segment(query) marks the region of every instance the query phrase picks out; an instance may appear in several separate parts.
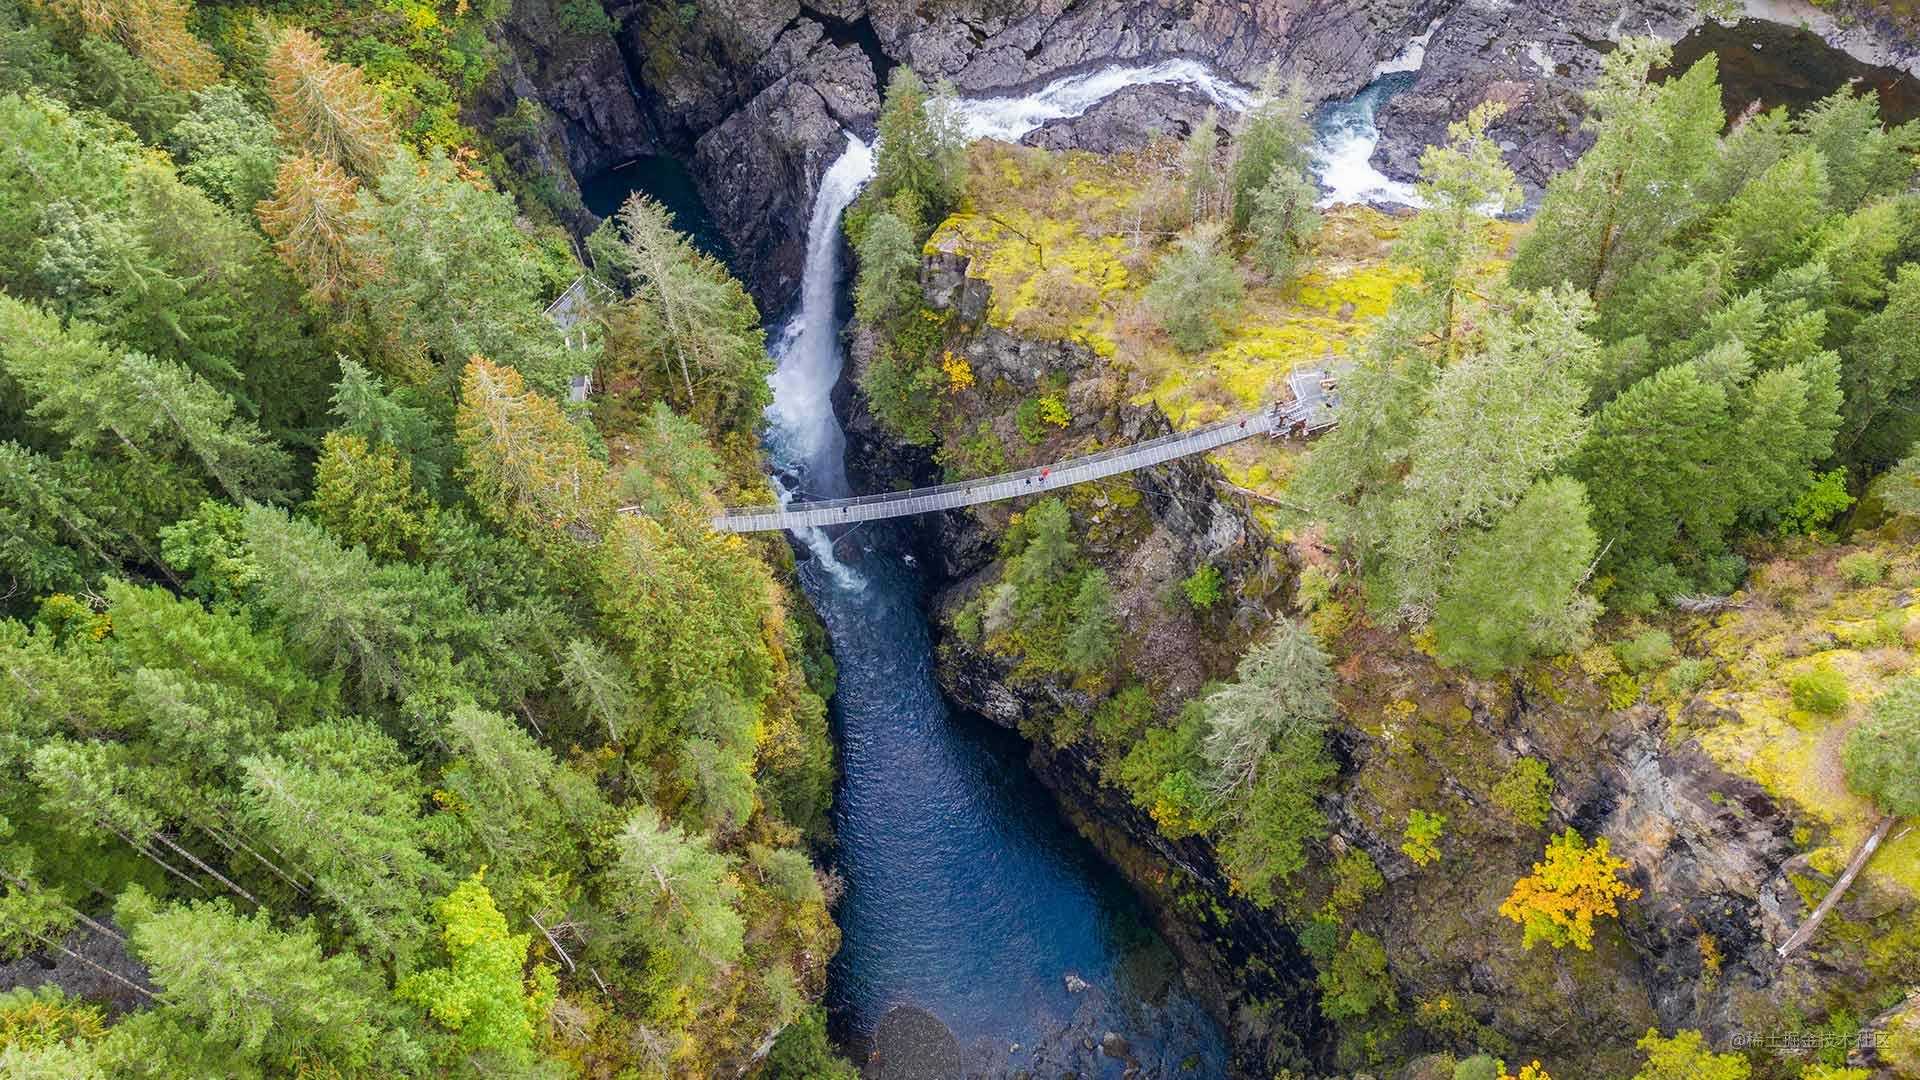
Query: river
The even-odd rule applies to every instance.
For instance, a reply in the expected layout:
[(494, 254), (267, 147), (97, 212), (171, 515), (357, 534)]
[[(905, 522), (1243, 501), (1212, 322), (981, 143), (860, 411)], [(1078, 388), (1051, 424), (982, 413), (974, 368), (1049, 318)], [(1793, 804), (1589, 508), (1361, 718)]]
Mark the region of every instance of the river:
[[(1163, 1078), (1225, 1076), (1228, 1052), (1222, 1030), (1185, 991), (1173, 957), (1128, 886), (1066, 822), (1027, 764), (1018, 736), (948, 708), (935, 683), (922, 576), (893, 528), (871, 525), (837, 537), (802, 535), (801, 584), (827, 627), (840, 672), (831, 706), (842, 774), (833, 813), (838, 840), (835, 863), (847, 889), (835, 912), (844, 941), (830, 968), (828, 1004), (836, 1032), (858, 1051), (881, 1050), (887, 1077), (1019, 1074), (1118, 1077), (1131, 1065)], [(873, 172), (873, 150), (849, 135), (845, 151), (824, 174), (812, 209), (800, 303), (770, 338), (776, 363), (765, 440), (781, 491), (806, 500), (847, 495), (846, 442), (830, 400), (844, 363), (841, 335), (847, 308), (839, 217)], [(1155, 82), (1183, 84), (1229, 109), (1243, 108), (1252, 94), (1190, 60), (1116, 66), (1073, 74), (1025, 96), (962, 101), (961, 118), (970, 136), (1013, 140), (1049, 119), (1077, 115), (1126, 86)], [(1372, 170), (1373, 110), (1419, 66), (1402, 55), (1360, 96), (1317, 114), (1319, 173), (1328, 201), (1408, 201), (1411, 192)], [(717, 249), (683, 174), (660, 158), (589, 184), (595, 212), (610, 212), (630, 189), (664, 197), (711, 251)]]

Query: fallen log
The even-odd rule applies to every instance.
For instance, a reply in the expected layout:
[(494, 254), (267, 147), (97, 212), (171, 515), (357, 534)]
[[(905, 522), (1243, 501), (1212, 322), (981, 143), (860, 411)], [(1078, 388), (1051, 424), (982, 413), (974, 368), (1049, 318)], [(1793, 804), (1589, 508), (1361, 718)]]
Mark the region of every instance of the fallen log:
[(1808, 918), (1778, 949), (1778, 955), (1785, 958), (1808, 941), (1889, 833), (1896, 819), (1893, 815), (1882, 816), (1876, 827), (1859, 846), (1839, 878)]

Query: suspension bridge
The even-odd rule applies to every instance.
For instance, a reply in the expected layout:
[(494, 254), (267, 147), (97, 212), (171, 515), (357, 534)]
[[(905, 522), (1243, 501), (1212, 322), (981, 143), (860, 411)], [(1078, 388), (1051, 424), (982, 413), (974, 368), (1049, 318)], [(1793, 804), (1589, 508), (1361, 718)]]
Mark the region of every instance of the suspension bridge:
[(959, 508), (1042, 493), (1125, 473), (1206, 452), (1250, 438), (1309, 434), (1333, 425), (1339, 398), (1336, 372), (1329, 370), (1294, 371), (1288, 379), (1294, 398), (1198, 428), (1027, 469), (961, 482), (850, 498), (727, 509), (712, 520), (715, 530), (736, 533), (801, 529), (839, 524), (850, 524)]

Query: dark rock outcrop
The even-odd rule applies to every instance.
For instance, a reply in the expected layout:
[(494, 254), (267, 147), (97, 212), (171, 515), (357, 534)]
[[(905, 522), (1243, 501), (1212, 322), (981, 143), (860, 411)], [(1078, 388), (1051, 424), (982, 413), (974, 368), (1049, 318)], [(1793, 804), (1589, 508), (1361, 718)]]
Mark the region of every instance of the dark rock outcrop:
[(1104, 155), (1138, 149), (1161, 137), (1184, 139), (1199, 126), (1213, 102), (1196, 91), (1166, 84), (1150, 84), (1128, 88), (1105, 99), (1080, 116), (1050, 121), (1021, 139), (1024, 144), (1054, 151), (1076, 149)]
[(870, 60), (855, 46), (832, 46), (817, 23), (803, 21), (782, 36), (780, 47), (800, 58), (793, 68), (696, 141), (693, 171), (714, 221), (740, 254), (738, 269), (747, 273), (763, 306), (796, 290), (804, 258), (810, 210), (818, 179), (846, 146), (845, 132), (869, 125), (880, 107)]
[(1523, 184), (1535, 190), (1578, 157), (1590, 140), (1579, 128), (1585, 110), (1579, 94), (1598, 74), (1602, 55), (1620, 35), (1649, 32), (1676, 38), (1698, 18), (1693, 5), (1685, 0), (1635, 0), (1627, 5), (1601, 0), (1557, 0), (1549, 5), (1458, 3), (1439, 16), (1414, 85), (1386, 102), (1375, 120), (1383, 138), (1374, 160), (1384, 173), (1398, 179), (1412, 179), (1423, 147), (1444, 141), (1446, 127), (1484, 100), (1505, 102), (1509, 109), (1490, 129)]
[[(689, 161), (703, 197), (738, 256), (735, 268), (764, 307), (782, 307), (798, 280), (805, 219), (821, 174), (843, 145), (842, 129), (868, 138), (877, 113), (879, 68), (901, 62), (970, 94), (1020, 93), (1068, 73), (1110, 64), (1191, 56), (1244, 83), (1257, 83), (1270, 66), (1324, 100), (1350, 96), (1422, 31), (1433, 29), (1418, 78), (1381, 108), (1376, 162), (1389, 177), (1411, 178), (1422, 148), (1443, 138), (1446, 125), (1484, 99), (1512, 106), (1492, 130), (1523, 183), (1535, 192), (1585, 148), (1580, 92), (1596, 76), (1601, 57), (1622, 34), (1651, 32), (1677, 39), (1700, 19), (1691, 0), (1554, 0), (1528, 5), (1475, 0), (1390, 0), (1362, 5), (1338, 0), (968, 0), (931, 4), (901, 0), (709, 0), (695, 7), (672, 0), (605, 0), (619, 29), (614, 38), (571, 31), (551, 0), (519, 0), (502, 36), (512, 55), (484, 96), (485, 109), (502, 114), (529, 97), (543, 103), (553, 119), (522, 147), (522, 160), (568, 190), (554, 165), (562, 160), (579, 178), (597, 174), (640, 154), (665, 153)], [(1078, 119), (1049, 125), (1030, 139), (1038, 145), (1106, 150), (1132, 146), (1156, 132), (1182, 133), (1203, 110), (1193, 95), (1158, 86), (1128, 91)], [(1814, 13), (1833, 25), (1821, 35), (1881, 64), (1910, 55), (1911, 45), (1872, 38), (1862, 23), (1846, 25)]]

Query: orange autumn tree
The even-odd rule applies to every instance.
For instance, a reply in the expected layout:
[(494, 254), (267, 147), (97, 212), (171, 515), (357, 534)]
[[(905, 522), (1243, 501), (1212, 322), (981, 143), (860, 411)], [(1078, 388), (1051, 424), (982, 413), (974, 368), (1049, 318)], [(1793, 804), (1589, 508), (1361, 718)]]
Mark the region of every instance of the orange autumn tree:
[(1545, 863), (1534, 863), (1532, 875), (1518, 880), (1498, 912), (1525, 927), (1524, 947), (1530, 949), (1542, 940), (1558, 948), (1571, 944), (1583, 950), (1592, 948), (1593, 920), (1596, 916), (1618, 916), (1617, 901), (1637, 899), (1641, 892), (1618, 878), (1631, 864), (1610, 855), (1609, 842), (1604, 836), (1590, 845), (1578, 832), (1571, 828), (1548, 842)]
[(301, 155), (289, 159), (279, 168), (274, 195), (258, 204), (255, 211), (265, 232), (274, 240), (276, 253), (303, 284), (314, 301), (327, 304), (348, 294), (361, 273), (348, 241), (356, 227), (351, 216), (357, 202), (358, 182), (330, 160)]
[(221, 77), (221, 64), (212, 50), (195, 36), (187, 26), (192, 6), (185, 0), (38, 0), (38, 6), (79, 29), (113, 39), (146, 64), (163, 84), (176, 90), (191, 91), (209, 86)]
[(379, 97), (356, 66), (329, 61), (323, 43), (305, 31), (297, 28), (283, 31), (266, 63), (268, 92), (274, 106), (274, 120), (284, 139), (296, 151), (335, 161), (350, 172), (363, 177), (376, 175), (394, 147), (391, 124)]

